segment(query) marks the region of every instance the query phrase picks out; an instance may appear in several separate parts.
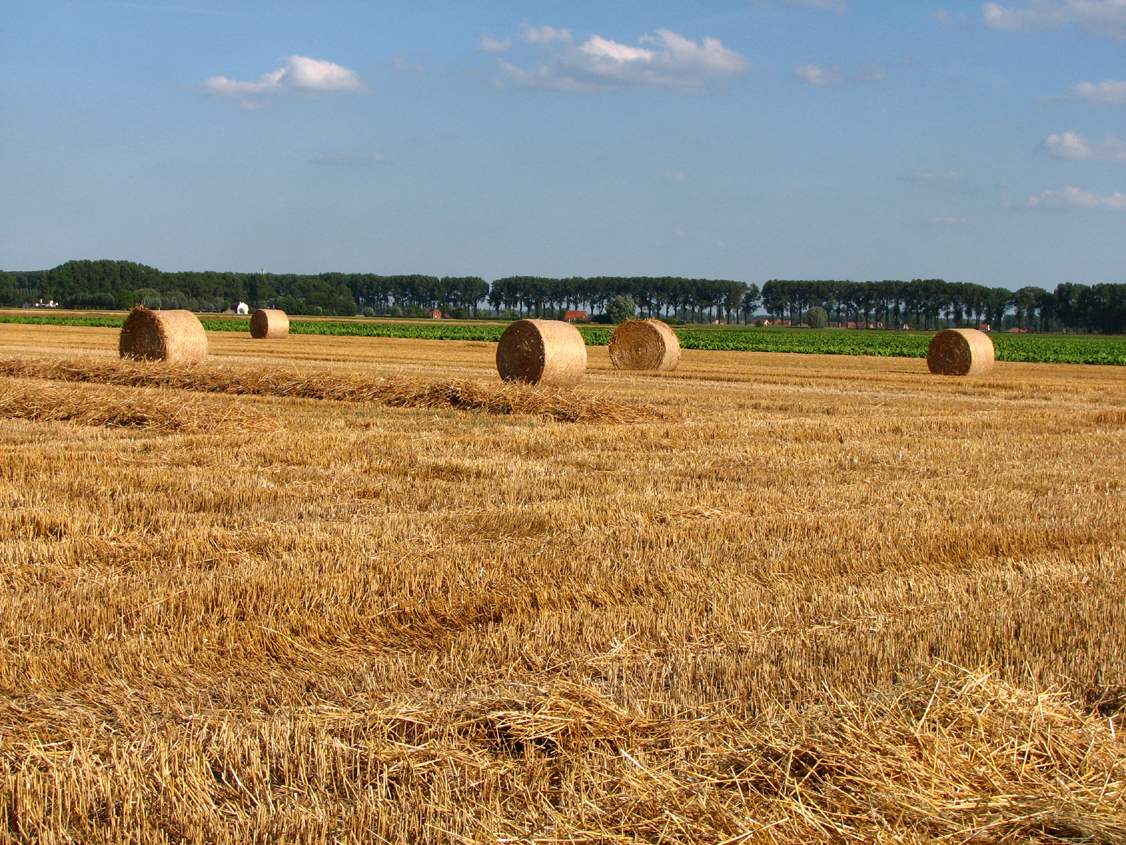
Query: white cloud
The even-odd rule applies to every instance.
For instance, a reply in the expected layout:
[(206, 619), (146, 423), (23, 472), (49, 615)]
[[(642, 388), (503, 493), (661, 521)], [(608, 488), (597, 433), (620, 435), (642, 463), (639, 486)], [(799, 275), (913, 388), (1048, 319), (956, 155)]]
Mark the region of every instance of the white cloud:
[(325, 165), (356, 168), (361, 167), (370, 167), (388, 161), (385, 157), (378, 153), (373, 153), (369, 155), (322, 155), (310, 159), (310, 163)]
[(1100, 103), (1122, 105), (1126, 105), (1126, 81), (1105, 80), (1098, 84), (1087, 82), (1082, 82), (1072, 86), (1065, 98)]
[(494, 53), (504, 52), (511, 48), (513, 42), (509, 39), (499, 39), (493, 35), (482, 33), (478, 47), (478, 51)]
[(199, 85), (200, 90), (212, 96), (227, 98), (240, 98), (256, 96), (276, 96), (303, 93), (312, 93), (336, 91), (363, 93), (367, 91), (355, 72), (331, 62), (299, 56), (281, 58), (285, 66), (263, 75), (255, 82), (241, 82), (218, 75), (205, 80)]
[(628, 85), (660, 86), (691, 91), (702, 91), (710, 79), (727, 77), (750, 70), (750, 64), (743, 56), (725, 47), (718, 39), (706, 37), (699, 43), (662, 28), (653, 35), (642, 36), (638, 42), (652, 45), (652, 49), (623, 44), (595, 35), (579, 46), (568, 48), (534, 71), (527, 71), (504, 62), (500, 66), (509, 81), (520, 85), (558, 90), (581, 91)]
[(642, 48), (625, 45), (595, 35), (579, 47), (580, 51), (596, 60), (607, 59), (617, 63), (626, 63), (635, 61), (650, 62), (655, 55), (653, 51)]
[(1074, 26), (1094, 36), (1126, 40), (1126, 0), (1024, 0), (1019, 8), (1010, 8), (994, 1), (983, 4), (983, 22), (990, 27), (1020, 32), (1030, 32), (1038, 30)]
[(1055, 207), (1092, 210), (1126, 211), (1126, 194), (1117, 191), (1108, 196), (1097, 195), (1069, 185), (1062, 191), (1045, 191), (1038, 197), (1029, 197), (1028, 205), (1034, 207)]
[(1126, 142), (1109, 136), (1102, 143), (1095, 143), (1075, 131), (1049, 135), (1045, 141), (1045, 147), (1056, 157), (1079, 161), (1109, 162), (1126, 163)]
[(947, 227), (954, 226), (962, 226), (969, 225), (969, 221), (965, 218), (949, 216), (936, 216), (929, 221), (934, 225)]
[(833, 11), (840, 15), (846, 11), (847, 3), (843, 0), (785, 0), (789, 5)]
[(568, 29), (558, 29), (547, 25), (536, 28), (525, 24), (520, 37), (523, 42), (529, 44), (544, 44), (556, 41), (571, 43), (574, 39)]
[(815, 64), (801, 66), (795, 66), (792, 71), (796, 76), (808, 83), (820, 86), (831, 86), (844, 83), (858, 82), (879, 81), (885, 78), (883, 71), (879, 68), (874, 66), (862, 68), (861, 73), (851, 74), (838, 70), (827, 70)]

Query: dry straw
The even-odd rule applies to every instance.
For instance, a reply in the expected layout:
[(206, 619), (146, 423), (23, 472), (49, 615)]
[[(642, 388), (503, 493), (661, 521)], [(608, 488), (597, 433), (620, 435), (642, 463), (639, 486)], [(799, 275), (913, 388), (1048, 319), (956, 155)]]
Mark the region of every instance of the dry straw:
[(983, 332), (973, 329), (947, 329), (936, 334), (928, 348), (927, 363), (931, 373), (942, 375), (973, 376), (985, 376), (991, 372), (995, 361), (995, 354), (992, 340)]
[(561, 321), (526, 319), (514, 322), (504, 332), (499, 342), (496, 355), (497, 369), (502, 379), (552, 387), (568, 388), (578, 384), (584, 376), (587, 362), (585, 342), (580, 332), (573, 325)]
[(122, 358), (126, 358), (176, 363), (204, 360), (207, 355), (207, 335), (197, 316), (188, 310), (170, 310), (154, 311), (142, 306), (136, 306), (126, 319), (122, 327), (119, 339), (119, 353)]
[(666, 323), (655, 319), (642, 320), (630, 320), (622, 323), (615, 330), (610, 341), (608, 351), (612, 365), (617, 369), (671, 372), (677, 367), (680, 357), (680, 344), (677, 335)]
[(258, 339), (277, 339), (286, 337), (289, 333), (289, 318), (284, 311), (277, 309), (260, 309), (254, 311), (250, 319), (250, 332), (252, 337)]
[(496, 415), (518, 414), (542, 417), (562, 422), (625, 424), (675, 420), (675, 415), (649, 404), (617, 400), (603, 395), (585, 395), (570, 391), (546, 390), (517, 382), (499, 383), (463, 379), (435, 381), (403, 376), (373, 376), (329, 371), (302, 372), (277, 368), (228, 368), (209, 365), (155, 366), (143, 363), (110, 362), (93, 359), (65, 361), (39, 361), (11, 358), (0, 359), (0, 376), (44, 379), (241, 395), (253, 395), (353, 402), (370, 402), (394, 407), (443, 408), (478, 411)]
[(273, 424), (258, 411), (228, 401), (221, 403), (208, 399), (192, 398), (152, 389), (36, 381), (20, 379), (4, 379), (0, 384), (0, 418), (50, 422), (63, 422), (97, 427), (141, 429), (161, 433), (169, 432), (222, 434), (270, 429)]

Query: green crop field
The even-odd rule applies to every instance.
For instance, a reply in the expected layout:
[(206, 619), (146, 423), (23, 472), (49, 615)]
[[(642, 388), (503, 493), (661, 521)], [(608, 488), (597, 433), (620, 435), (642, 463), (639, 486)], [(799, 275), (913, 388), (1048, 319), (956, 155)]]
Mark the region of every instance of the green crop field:
[[(919, 332), (729, 327), (721, 328), (691, 328), (675, 330), (683, 348), (707, 350), (925, 358), (933, 332)], [(1011, 362), (1126, 365), (1126, 336), (1013, 334), (1001, 333), (992, 335), (998, 360)], [(289, 326), (292, 334), (497, 342), (507, 325), (496, 323), (414, 322), (381, 322), (345, 319), (293, 320)], [(121, 327), (123, 317), (31, 314), (0, 315), (0, 322), (66, 326)], [(247, 319), (202, 316), (202, 323), (208, 331), (248, 331)], [(588, 346), (605, 346), (610, 342), (611, 328), (582, 326), (580, 330)]]

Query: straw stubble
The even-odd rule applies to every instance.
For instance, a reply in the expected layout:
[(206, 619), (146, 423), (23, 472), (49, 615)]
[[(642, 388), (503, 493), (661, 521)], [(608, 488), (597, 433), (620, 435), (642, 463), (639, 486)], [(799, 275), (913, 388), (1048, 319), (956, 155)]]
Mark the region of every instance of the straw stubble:
[[(987, 843), (1126, 842), (1126, 683), (1120, 643), (1126, 638), (1126, 488), (1116, 462), (1126, 431), (1124, 368), (1007, 364), (1003, 376), (976, 383), (932, 377), (920, 361), (698, 351), (682, 361), (675, 392), (665, 379), (615, 377), (598, 349), (589, 380), (624, 401), (683, 410), (686, 423), (621, 427), (304, 400), (285, 388), (249, 402), (283, 426), (273, 437), (212, 436), (5, 419), (0, 470), (0, 842), (345, 842)], [(505, 392), (584, 396), (499, 382), (488, 348), (465, 370), (466, 345), (413, 342), (428, 378), (444, 383), (460, 373)], [(206, 368), (127, 364), (101, 356), (108, 370), (170, 377), (162, 389), (189, 401), (190, 370), (226, 390), (243, 388)], [(319, 360), (330, 375), (370, 376), (370, 361), (343, 363), (322, 347)], [(34, 329), (55, 355), (72, 354), (84, 335)], [(374, 357), (383, 340), (351, 339)]]

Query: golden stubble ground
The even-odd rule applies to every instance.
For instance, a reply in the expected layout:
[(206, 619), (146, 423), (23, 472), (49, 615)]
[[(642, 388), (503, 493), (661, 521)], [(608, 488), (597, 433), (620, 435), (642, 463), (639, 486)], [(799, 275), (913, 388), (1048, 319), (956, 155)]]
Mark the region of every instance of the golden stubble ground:
[[(921, 360), (686, 351), (672, 375), (617, 374), (597, 347), (579, 394), (651, 408), (659, 419), (628, 425), (555, 422), (545, 417), (0, 377), (12, 409), (38, 394), (92, 410), (60, 421), (35, 407), (0, 419), (0, 842), (476, 842), (1121, 841), (1126, 835), (1126, 478), (1126, 368), (1003, 364), (985, 379), (935, 378)], [(213, 366), (495, 383), (494, 344), (295, 336), (276, 342), (209, 332)], [(117, 330), (0, 325), (0, 358), (113, 360)], [(135, 416), (92, 413), (130, 406)]]

